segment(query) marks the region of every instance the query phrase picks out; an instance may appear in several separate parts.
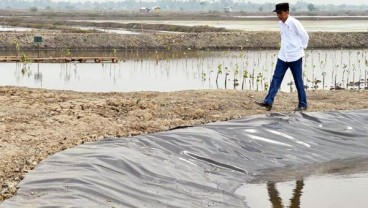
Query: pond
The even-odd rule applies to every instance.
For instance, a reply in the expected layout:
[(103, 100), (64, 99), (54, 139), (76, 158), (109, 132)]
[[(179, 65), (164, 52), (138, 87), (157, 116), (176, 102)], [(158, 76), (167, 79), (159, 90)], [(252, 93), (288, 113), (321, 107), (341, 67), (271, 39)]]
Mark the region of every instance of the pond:
[[(268, 89), (277, 58), (277, 51), (270, 50), (248, 51), (142, 51), (86, 52), (72, 52), (72, 56), (116, 56), (120, 61), (116, 63), (0, 63), (0, 85), (23, 86), (48, 89), (69, 90), (88, 92), (108, 92), (113, 91), (120, 92), (143, 91), (167, 91), (213, 89), (229, 89), (263, 91)], [(362, 89), (367, 88), (368, 64), (368, 50), (308, 50), (304, 59), (304, 78), (306, 90), (325, 89)], [(288, 70), (281, 87), (281, 91), (288, 92), (296, 91), (291, 74)], [(59, 57), (64, 55), (57, 51), (40, 52), (40, 57)], [(1, 52), (0, 55), (15, 55), (8, 52)], [(28, 56), (38, 56), (34, 53), (26, 52)]]
[[(159, 24), (179, 25), (188, 26), (196, 26), (207, 25), (213, 27), (222, 27), (228, 29), (234, 30), (255, 31), (279, 31), (278, 20), (276, 16), (267, 20), (254, 20), (245, 19), (241, 21), (227, 21), (221, 20), (215, 21), (211, 20), (205, 21), (197, 21), (199, 20), (191, 21), (185, 20), (181, 21), (175, 20), (133, 20), (90, 20), (87, 22), (112, 22), (128, 24), (129, 23)], [(319, 31), (328, 32), (368, 32), (368, 21), (360, 19), (336, 20), (324, 19), (322, 18), (318, 20), (311, 20), (299, 19), (305, 28), (309, 32), (315, 32)]]

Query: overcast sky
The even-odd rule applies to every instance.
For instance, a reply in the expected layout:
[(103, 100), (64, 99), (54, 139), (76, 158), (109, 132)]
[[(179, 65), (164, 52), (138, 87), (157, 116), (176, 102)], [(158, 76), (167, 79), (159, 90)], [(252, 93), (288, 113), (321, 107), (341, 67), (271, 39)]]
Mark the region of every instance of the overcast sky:
[[(361, 5), (363, 4), (368, 5), (368, 0), (349, 0), (351, 1), (343, 0), (303, 0), (306, 2), (316, 4), (332, 4), (339, 5), (344, 4), (357, 5)], [(273, 3), (288, 2), (291, 4), (296, 3), (298, 0), (253, 0), (243, 0), (246, 2), (251, 1), (249, 2), (266, 3)], [(96, 2), (117, 1), (123, 1), (121, 0), (51, 0), (55, 2), (61, 1), (72, 2), (83, 2), (87, 1)], [(141, 0), (144, 1), (154, 1), (152, 0)], [(236, 1), (240, 1), (242, 0), (238, 0)], [(205, 1), (207, 0), (203, 0)]]

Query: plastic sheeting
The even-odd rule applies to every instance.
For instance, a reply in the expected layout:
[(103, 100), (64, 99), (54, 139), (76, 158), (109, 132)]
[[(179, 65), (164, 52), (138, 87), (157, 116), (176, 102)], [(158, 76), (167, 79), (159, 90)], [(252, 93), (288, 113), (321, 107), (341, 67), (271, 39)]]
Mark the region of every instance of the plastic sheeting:
[(14, 197), (3, 202), (0, 207), (162, 207), (247, 207), (244, 197), (236, 194), (235, 190), (256, 176), (273, 169), (318, 164), (326, 162), (351, 158), (368, 158), (368, 110), (339, 112), (275, 114), (248, 117), (231, 121), (214, 123), (197, 127), (184, 128), (148, 135), (144, 135), (130, 138), (108, 139), (93, 143), (85, 144), (56, 154), (41, 162), (33, 171), (29, 173), (19, 185), (19, 190)]

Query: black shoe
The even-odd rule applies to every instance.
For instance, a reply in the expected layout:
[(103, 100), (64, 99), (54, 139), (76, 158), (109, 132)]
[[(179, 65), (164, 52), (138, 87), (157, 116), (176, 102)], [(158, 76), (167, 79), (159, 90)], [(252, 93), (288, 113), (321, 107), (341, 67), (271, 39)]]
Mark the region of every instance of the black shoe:
[(265, 107), (267, 111), (270, 111), (272, 109), (272, 105), (270, 105), (266, 103), (262, 102), (254, 101), (256, 104), (262, 107)]
[(294, 111), (306, 111), (307, 109), (307, 107), (299, 106), (297, 108), (296, 107)]

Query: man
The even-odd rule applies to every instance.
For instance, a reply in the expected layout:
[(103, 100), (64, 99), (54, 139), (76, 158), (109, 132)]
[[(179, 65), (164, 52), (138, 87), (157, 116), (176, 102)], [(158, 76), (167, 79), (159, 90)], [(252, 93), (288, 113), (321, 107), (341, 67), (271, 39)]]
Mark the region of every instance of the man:
[(281, 47), (279, 52), (276, 66), (268, 94), (263, 102), (259, 102), (255, 101), (257, 105), (264, 107), (270, 111), (272, 107), (275, 97), (280, 87), (281, 83), (288, 68), (291, 70), (298, 93), (298, 97), (299, 101), (296, 111), (302, 111), (308, 108), (306, 94), (304, 87), (302, 73), (302, 58), (305, 54), (304, 55), (304, 50), (308, 45), (309, 37), (307, 33), (301, 23), (296, 19), (289, 15), (289, 3), (281, 3), (276, 5), (276, 9), (274, 11), (277, 15), (280, 20), (281, 40)]

